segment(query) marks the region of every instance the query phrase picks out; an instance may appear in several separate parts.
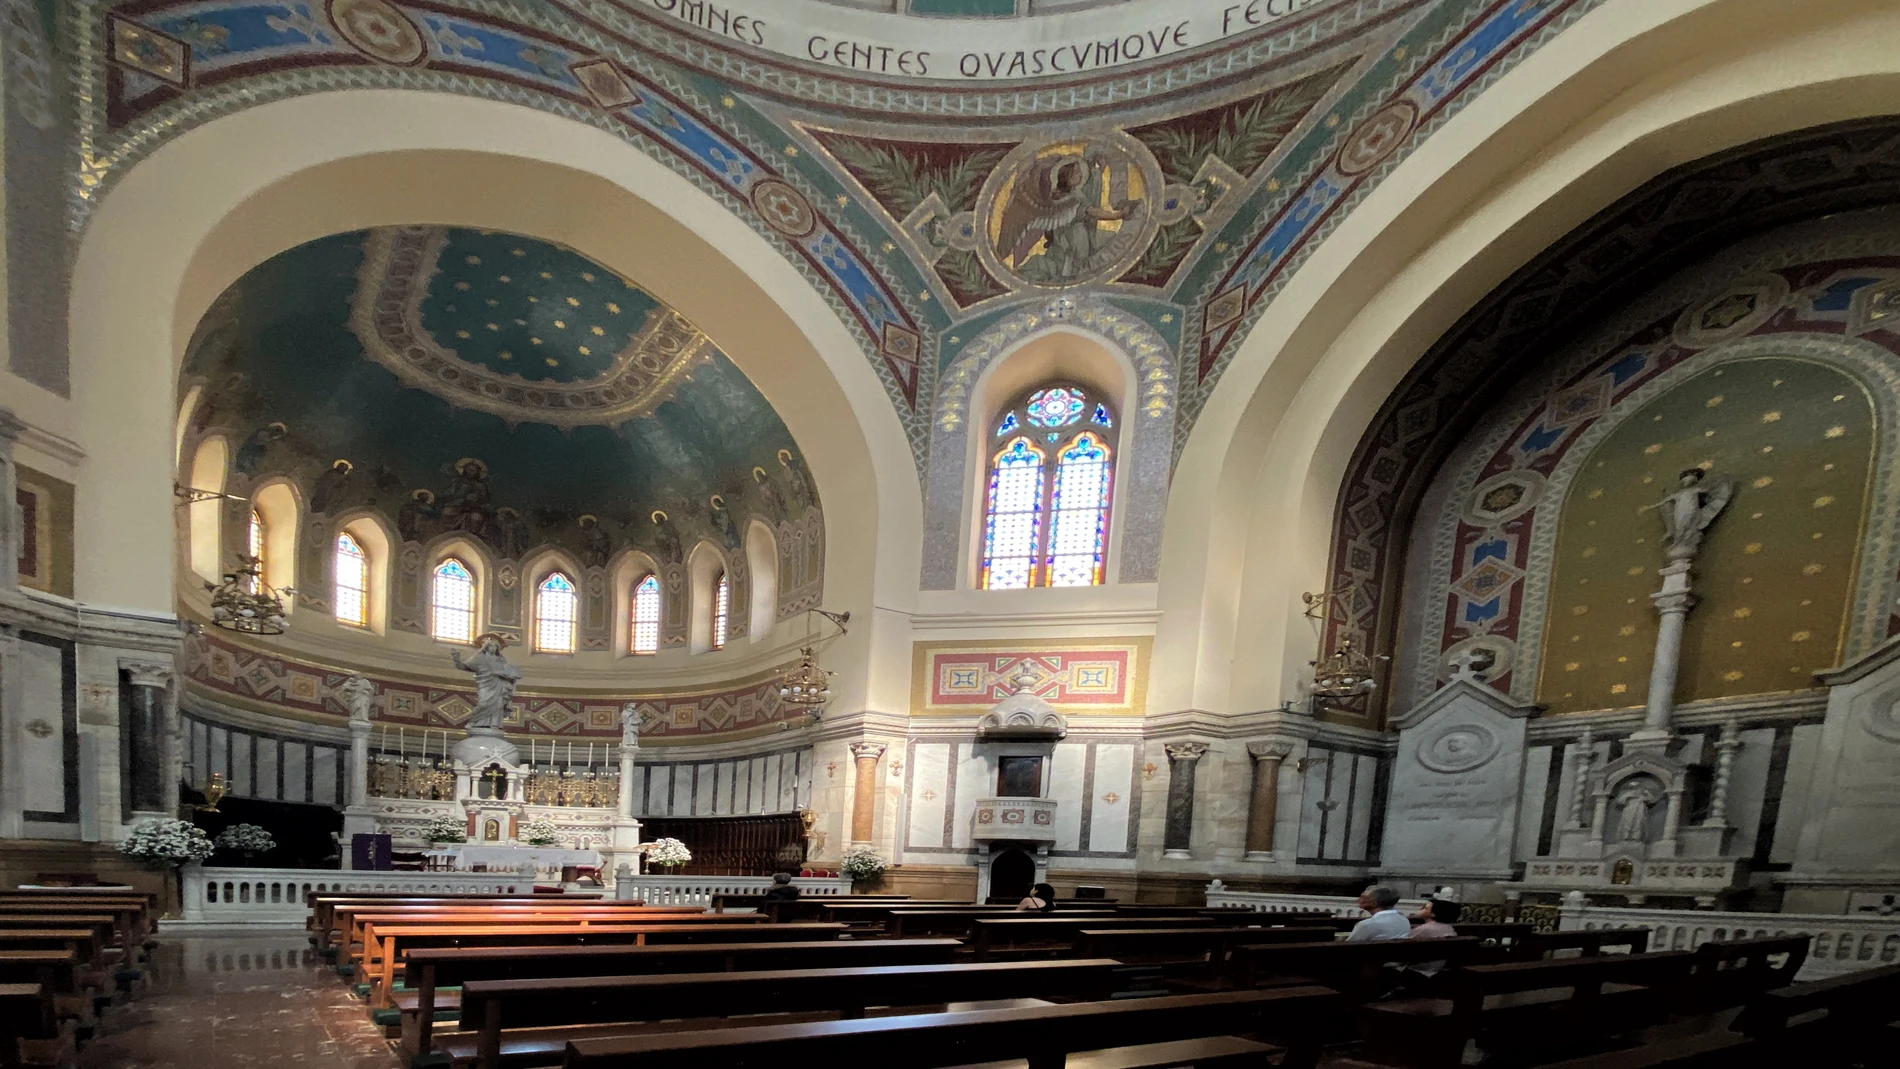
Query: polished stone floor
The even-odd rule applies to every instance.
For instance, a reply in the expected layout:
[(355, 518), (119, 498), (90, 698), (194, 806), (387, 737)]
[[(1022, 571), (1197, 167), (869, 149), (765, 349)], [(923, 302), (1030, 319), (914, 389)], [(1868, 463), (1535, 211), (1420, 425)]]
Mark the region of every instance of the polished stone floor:
[(76, 1069), (248, 1069), (288, 1065), (348, 1069), (399, 1069), (400, 1063), (357, 999), (314, 952), (301, 933), (220, 937), (162, 937), (148, 968), (148, 986), (142, 997), (109, 1008), (99, 1034), (80, 1051)]

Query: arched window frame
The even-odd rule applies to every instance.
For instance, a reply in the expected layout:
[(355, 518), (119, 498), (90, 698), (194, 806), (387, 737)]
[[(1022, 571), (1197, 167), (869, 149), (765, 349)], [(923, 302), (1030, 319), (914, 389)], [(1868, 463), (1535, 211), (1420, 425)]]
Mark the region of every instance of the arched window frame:
[[(264, 584), (281, 592), (298, 586), (298, 543), (302, 510), (300, 493), (288, 479), (274, 477), (264, 481), (252, 491), (250, 512), (246, 515), (245, 553), (261, 558), (261, 579)], [(296, 600), (293, 596), (283, 599), (286, 613), (293, 612)]]
[(548, 572), (536, 585), (533, 608), (533, 651), (539, 653), (572, 654), (577, 650), (580, 609), (579, 586), (565, 570), (557, 568)]
[(779, 585), (779, 553), (777, 536), (765, 522), (755, 518), (748, 523), (745, 536), (745, 549), (750, 590), (748, 609), (750, 640), (755, 643), (767, 641), (777, 620)]
[[(387, 519), (375, 511), (365, 508), (350, 511), (339, 518), (332, 529), (331, 550), (334, 557), (337, 540), (346, 535), (356, 543), (365, 556), (366, 595), (364, 601), (366, 621), (360, 628), (378, 635), (385, 633), (389, 610), (389, 596), (392, 585), (393, 547), (398, 544), (397, 534)], [(332, 585), (334, 594), (335, 580), (341, 561), (332, 560)], [(337, 619), (340, 626), (355, 628), (339, 615)], [(338, 595), (332, 601), (340, 605), (343, 599)]]
[[(217, 582), (228, 566), (223, 556), (224, 532), (220, 529), (224, 521), (226, 502), (217, 496), (190, 502), (186, 509), (189, 544), (189, 563), (192, 571), (207, 582)], [(229, 470), (229, 446), (225, 438), (213, 434), (201, 440), (193, 452), (187, 482), (190, 488), (209, 494), (224, 494)]]
[(262, 576), (269, 566), (268, 533), (269, 526), (260, 509), (254, 505), (250, 510), (247, 519), (246, 554), (257, 562), (257, 574), (246, 580), (245, 585), (249, 592), (255, 593)]
[(713, 586), (710, 648), (714, 650), (724, 649), (729, 635), (731, 586), (727, 572), (722, 569), (715, 578)]
[[(460, 553), (450, 553), (439, 559), (431, 569), (429, 586), (430, 634), (436, 641), (469, 646), (480, 631), (480, 601), (481, 587), (476, 569)], [(461, 604), (464, 584), (467, 592), (466, 605)], [(445, 594), (454, 594), (453, 601), (445, 601)], [(460, 623), (465, 620), (465, 626), (451, 626), (451, 622)], [(451, 566), (460, 572), (459, 576), (451, 573)]]
[(660, 581), (656, 573), (646, 569), (628, 587), (628, 634), (627, 649), (630, 654), (644, 656), (658, 654), (660, 641), (663, 599)]
[(333, 578), (333, 603), (335, 617), (340, 624), (355, 628), (368, 629), (371, 622), (371, 554), (351, 532), (343, 530), (338, 532), (334, 543)]
[[(1111, 524), (1117, 416), (1113, 404), (1097, 392), (1070, 382), (1044, 382), (1020, 395), (990, 420), (982, 522), (979, 532), (979, 585), (988, 589), (1019, 589), (1053, 586), (1099, 585), (1105, 582)], [(1080, 505), (1063, 498), (1079, 489), (1090, 503)]]

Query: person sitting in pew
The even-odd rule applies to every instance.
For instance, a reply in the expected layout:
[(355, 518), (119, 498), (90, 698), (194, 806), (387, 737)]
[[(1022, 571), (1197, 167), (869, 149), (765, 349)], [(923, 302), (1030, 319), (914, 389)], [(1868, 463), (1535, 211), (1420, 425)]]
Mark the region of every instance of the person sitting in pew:
[(761, 897), (764, 902), (786, 902), (797, 901), (802, 891), (792, 883), (792, 875), (787, 872), (778, 872), (773, 875), (773, 886), (764, 892)]
[(1363, 891), (1358, 900), (1359, 907), (1372, 915), (1358, 922), (1348, 936), (1348, 941), (1376, 941), (1408, 938), (1411, 932), (1411, 922), (1395, 908), (1401, 897), (1395, 888), (1383, 885), (1374, 885)]
[(1413, 939), (1453, 938), (1458, 935), (1454, 925), (1461, 915), (1461, 904), (1454, 900), (1431, 897), (1426, 900), (1425, 906), (1413, 917), (1421, 922), (1412, 928), (1407, 937)]
[(1033, 885), (1029, 895), (1020, 901), (1016, 907), (1018, 911), (1026, 911), (1047, 913), (1056, 910), (1055, 893), (1052, 886), (1044, 882)]
[[(1402, 963), (1388, 964), (1385, 968), (1388, 989), (1381, 998), (1408, 997), (1429, 997), (1437, 977), (1449, 964), (1443, 959), (1406, 964)], [(1454, 924), (1461, 916), (1461, 905), (1455, 901), (1433, 897), (1426, 900), (1426, 905), (1413, 917), (1422, 922), (1413, 926), (1406, 938), (1416, 940), (1455, 938), (1457, 934)]]

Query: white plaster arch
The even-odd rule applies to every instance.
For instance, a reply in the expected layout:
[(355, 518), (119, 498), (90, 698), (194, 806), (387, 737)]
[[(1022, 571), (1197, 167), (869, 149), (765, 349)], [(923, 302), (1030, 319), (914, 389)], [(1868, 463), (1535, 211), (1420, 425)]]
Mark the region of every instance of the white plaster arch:
[(750, 591), (748, 610), (750, 621), (748, 631), (751, 642), (760, 643), (770, 639), (777, 620), (779, 583), (779, 549), (776, 536), (764, 520), (754, 517), (746, 525), (744, 547)]
[[(203, 581), (216, 582), (221, 574), (223, 537), (222, 532), (224, 500), (214, 497), (189, 503), (186, 512), (187, 561), (192, 572)], [(191, 489), (214, 494), (223, 494), (229, 475), (230, 445), (223, 435), (209, 435), (200, 440), (194, 450), (185, 483)]]
[[(731, 580), (731, 567), (726, 553), (711, 541), (699, 541), (687, 554), (688, 598), (688, 647), (693, 654), (720, 652), (733, 646), (729, 641), (716, 651), (712, 643), (715, 591), (715, 584), (722, 575)], [(728, 616), (728, 635), (732, 634)]]
[[(1161, 336), (1131, 312), (1098, 300), (1062, 298), (1021, 310), (998, 321), (966, 346), (941, 376), (935, 401), (926, 495), (924, 565), (921, 584), (924, 589), (968, 589), (975, 584), (975, 533), (982, 519), (977, 486), (986, 439), (972, 428), (985, 424), (993, 407), (1038, 374), (1075, 376), (1115, 398), (1119, 420), (1107, 574), (1112, 582), (1149, 582), (1155, 578), (1174, 427), (1176, 356)], [(1091, 351), (1056, 352), (1048, 343), (1067, 338), (1084, 343)]]
[[(613, 620), (613, 651), (616, 657), (633, 656), (631, 624), (633, 591), (634, 585), (648, 575), (659, 577), (663, 574), (658, 562), (642, 550), (630, 548), (621, 551), (611, 561), (607, 570)], [(665, 627), (663, 578), (661, 581), (661, 629)]]
[(1324, 584), (1337, 493), (1358, 438), (1409, 368), (1463, 313), (1535, 254), (1600, 210), (1664, 170), (1762, 138), (1831, 122), (1900, 110), (1900, 10), (1831, 0), (1791, 7), (1768, 0), (1609, 0), (1546, 43), (1439, 128), (1338, 225), (1260, 315), (1199, 416), (1174, 473), (1161, 566), (1161, 612), (1149, 708), (1230, 711), (1270, 708), (1296, 695), (1317, 639), (1298, 594)]
[(187, 341), (214, 297), (251, 266), (306, 240), (363, 227), (419, 221), (502, 229), (564, 244), (639, 281), (691, 319), (715, 327), (716, 341), (782, 414), (823, 496), (863, 503), (850, 524), (827, 534), (826, 602), (866, 620), (837, 653), (839, 706), (901, 708), (908, 697), (908, 672), (900, 665), (873, 673), (868, 653), (880, 627), (900, 626), (904, 615), (874, 613), (873, 605), (903, 610), (914, 593), (920, 540), (921, 496), (907, 441), (883, 386), (849, 331), (806, 279), (743, 220), (679, 174), (604, 130), (524, 107), (460, 96), (396, 90), (353, 90), (308, 95), (249, 108), (186, 132), (136, 165), (106, 194), (92, 215), (74, 266), (71, 312), (76, 432), (90, 456), (114, 466), (79, 498), (80, 599), (159, 612), (172, 611), (171, 563), (148, 536), (152, 519), (171, 507), (168, 481), (158, 469), (172, 425), (173, 383)]
[[(262, 579), (269, 586), (276, 589), (294, 588), (299, 580), (298, 558), (300, 529), (307, 512), (297, 485), (283, 476), (269, 476), (253, 484), (248, 505), (239, 519), (240, 529), (247, 532), (251, 512), (255, 511), (262, 520), (264, 537)], [(294, 613), (294, 598), (285, 598), (286, 613)], [(238, 544), (248, 553), (248, 532)]]

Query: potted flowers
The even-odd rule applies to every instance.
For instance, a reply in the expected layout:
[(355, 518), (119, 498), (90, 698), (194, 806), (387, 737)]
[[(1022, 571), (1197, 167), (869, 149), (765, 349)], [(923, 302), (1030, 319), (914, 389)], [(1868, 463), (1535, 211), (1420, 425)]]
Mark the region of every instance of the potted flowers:
[(661, 838), (642, 845), (641, 850), (647, 857), (649, 865), (676, 873), (679, 868), (691, 861), (692, 856), (690, 851), (683, 842), (675, 838)]
[(423, 831), (422, 838), (429, 843), (449, 843), (458, 844), (467, 842), (466, 827), (464, 823), (450, 817), (442, 816), (432, 819)]
[(551, 846), (559, 843), (559, 835), (557, 827), (551, 820), (544, 818), (536, 818), (521, 823), (517, 830), (517, 839), (526, 844), (536, 846)]
[(888, 866), (887, 861), (874, 851), (865, 849), (847, 851), (842, 857), (840, 865), (841, 871), (852, 878), (855, 888), (859, 886), (874, 886), (879, 883)]
[(215, 852), (215, 846), (203, 830), (184, 820), (164, 818), (146, 821), (136, 826), (128, 837), (118, 844), (120, 852), (153, 869), (170, 870), (187, 863), (205, 861)]
[(213, 840), (216, 847), (242, 854), (247, 862), (254, 862), (260, 856), (275, 848), (274, 837), (265, 829), (255, 824), (241, 823), (227, 827)]

